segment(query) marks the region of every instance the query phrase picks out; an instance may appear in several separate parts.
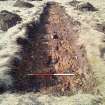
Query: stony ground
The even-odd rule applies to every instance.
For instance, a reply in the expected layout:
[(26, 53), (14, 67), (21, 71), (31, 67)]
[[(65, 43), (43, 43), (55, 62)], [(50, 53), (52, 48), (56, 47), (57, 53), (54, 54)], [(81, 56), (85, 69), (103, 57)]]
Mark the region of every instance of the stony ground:
[[(85, 47), (87, 54), (87, 58), (97, 80), (97, 85), (95, 88), (93, 93), (88, 92), (86, 95), (86, 93), (82, 93), (81, 91), (76, 94), (72, 96), (65, 96), (57, 97), (50, 95), (43, 95), (40, 93), (35, 94), (31, 92), (23, 94), (19, 94), (7, 92), (3, 94), (0, 95), (0, 104), (3, 105), (104, 105), (105, 103), (105, 87), (104, 83), (105, 75), (104, 67), (105, 69), (104, 55), (104, 51), (105, 47), (104, 42), (104, 29), (100, 29), (100, 27), (97, 31), (96, 28), (97, 24), (101, 24), (105, 21), (104, 16), (105, 18), (105, 9), (104, 4), (105, 6), (105, 1), (103, 0), (87, 0), (88, 3), (89, 1), (92, 5), (98, 9), (98, 11), (89, 11), (85, 12), (78, 10), (74, 7), (69, 4), (70, 0), (61, 1), (63, 0), (57, 0), (56, 2), (62, 3), (60, 4), (65, 7), (66, 11), (67, 14), (75, 20), (78, 21), (75, 23), (77, 26), (75, 30), (79, 30), (79, 38), (78, 42), (81, 46), (82, 43)], [(0, 60), (1, 58), (0, 65), (0, 77), (1, 81), (7, 85), (7, 87), (12, 85), (12, 79), (8, 74), (4, 73), (11, 70), (10, 69), (9, 62), (10, 62), (12, 58), (16, 57), (20, 59), (21, 59), (21, 57), (16, 55), (19, 50), (21, 50), (20, 46), (16, 44), (16, 39), (19, 37), (26, 37), (27, 33), (26, 31), (27, 29), (27, 24), (34, 21), (38, 20), (46, 1), (28, 1), (34, 5), (34, 7), (29, 9), (30, 8), (23, 8), (13, 7), (14, 1), (10, 0), (12, 1), (0, 1), (0, 10), (7, 10), (17, 14), (21, 16), (22, 20), (22, 22), (11, 28), (6, 32), (1, 31), (0, 34), (0, 39), (1, 37), (0, 44), (0, 50), (1, 48), (0, 55)], [(81, 0), (82, 2), (84, 1), (86, 2), (85, 0)], [(78, 26), (78, 22), (80, 23)]]

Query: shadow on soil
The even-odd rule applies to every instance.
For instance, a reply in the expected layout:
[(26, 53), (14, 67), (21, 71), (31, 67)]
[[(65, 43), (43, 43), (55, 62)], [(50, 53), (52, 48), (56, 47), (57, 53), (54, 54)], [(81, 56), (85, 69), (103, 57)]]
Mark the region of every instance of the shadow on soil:
[(40, 91), (41, 88), (45, 88), (50, 86), (55, 85), (55, 82), (52, 82), (56, 80), (55, 76), (53, 79), (49, 77), (41, 77), (43, 78), (36, 76), (28, 76), (27, 74), (40, 72), (40, 71), (44, 72), (48, 73), (46, 72), (52, 71), (50, 70), (54, 68), (49, 67), (49, 63), (51, 59), (50, 58), (48, 55), (48, 48), (47, 39), (45, 38), (48, 33), (47, 33), (46, 29), (45, 24), (49, 24), (47, 18), (48, 20), (48, 11), (50, 7), (51, 6), (46, 6), (44, 9), (44, 10), (40, 17), (40, 22), (34, 23), (34, 22), (27, 25), (27, 35), (28, 35), (25, 39), (21, 38), (18, 38), (17, 41), (17, 45), (18, 43), (21, 47), (21, 51), (16, 54), (20, 56), (12, 59), (11, 63), (11, 67), (12, 69), (10, 74), (11, 74), (14, 79), (14, 85), (12, 91), (19, 92), (17, 91), (24, 92), (28, 92), (33, 91), (37, 92)]

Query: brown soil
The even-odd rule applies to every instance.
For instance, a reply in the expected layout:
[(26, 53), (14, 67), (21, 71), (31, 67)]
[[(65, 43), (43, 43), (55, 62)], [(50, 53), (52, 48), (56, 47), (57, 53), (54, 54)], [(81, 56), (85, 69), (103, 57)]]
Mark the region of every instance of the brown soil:
[[(79, 46), (76, 43), (78, 37), (73, 29), (74, 28), (73, 21), (65, 12), (64, 8), (63, 8), (56, 3), (48, 3), (44, 9), (43, 12), (40, 17), (40, 22), (36, 23), (37, 24), (31, 23), (27, 26), (27, 31), (28, 35), (26, 39), (19, 38), (17, 39), (17, 43), (21, 45), (22, 47), (21, 51), (18, 53), (21, 58), (22, 59), (14, 58), (12, 61), (12, 74), (15, 79), (15, 88), (18, 90), (25, 91), (41, 91), (41, 92), (45, 91), (55, 93), (59, 93), (64, 95), (72, 93), (74, 93), (80, 90), (87, 91), (93, 88), (94, 83), (93, 78), (93, 74), (90, 69), (86, 56), (86, 54), (85, 49), (83, 45)], [(45, 77), (37, 76), (27, 76), (27, 74), (32, 73), (40, 73), (38, 72), (45, 73), (72, 73), (75, 75), (73, 76), (50, 76)]]

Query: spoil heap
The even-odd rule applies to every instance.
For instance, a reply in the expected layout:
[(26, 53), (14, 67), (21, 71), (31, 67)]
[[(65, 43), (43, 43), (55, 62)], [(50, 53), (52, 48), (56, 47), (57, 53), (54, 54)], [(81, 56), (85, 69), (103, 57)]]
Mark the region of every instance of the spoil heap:
[[(78, 37), (73, 29), (74, 27), (72, 19), (65, 13), (64, 8), (63, 8), (56, 3), (48, 3), (40, 17), (40, 22), (35, 24), (34, 23), (34, 22), (27, 25), (27, 31), (28, 35), (26, 39), (18, 38), (16, 42), (22, 46), (21, 52), (19, 52), (21, 59), (15, 58), (12, 62), (12, 74), (15, 79), (15, 88), (18, 90), (25, 91), (23, 90), (30, 91), (40, 91), (44, 92), (44, 91), (48, 92), (59, 93), (64, 95), (77, 92), (77, 91), (81, 90), (86, 91), (93, 87), (94, 83), (93, 79), (93, 75), (91, 71), (86, 57), (86, 53), (84, 47), (82, 46), (78, 46), (76, 42)], [(51, 73), (49, 74), (56, 73), (66, 73), (70, 74), (71, 73), (75, 75), (71, 76), (29, 76), (30, 73)]]

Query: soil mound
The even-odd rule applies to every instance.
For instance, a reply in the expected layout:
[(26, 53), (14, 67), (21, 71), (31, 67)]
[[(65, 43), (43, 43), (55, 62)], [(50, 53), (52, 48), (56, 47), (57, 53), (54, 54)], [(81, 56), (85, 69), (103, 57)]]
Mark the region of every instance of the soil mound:
[[(43, 12), (40, 17), (40, 22), (36, 23), (34, 22), (27, 25), (27, 33), (28, 35), (26, 39), (20, 38), (17, 39), (17, 43), (22, 46), (22, 47), (21, 51), (17, 54), (21, 57), (19, 58), (14, 58), (11, 63), (12, 63), (12, 71), (11, 73), (15, 80), (15, 86), (14, 88), (18, 91), (39, 91), (44, 92), (44, 91), (58, 94), (59, 93), (63, 95), (66, 95), (72, 93), (78, 92), (79, 90), (88, 91), (88, 90), (93, 88), (94, 83), (93, 78), (93, 74), (90, 69), (86, 56), (85, 48), (82, 46), (78, 46), (76, 42), (76, 41), (78, 37), (74, 31), (73, 29), (74, 25), (73, 26), (72, 20), (65, 12), (63, 8), (57, 3), (47, 3), (46, 7), (44, 8)], [(41, 74), (62, 74), (64, 73), (69, 74), (71, 73), (75, 75), (69, 76), (61, 76), (49, 75), (45, 76), (41, 75), (35, 76), (36, 75), (31, 76), (26, 74)]]

